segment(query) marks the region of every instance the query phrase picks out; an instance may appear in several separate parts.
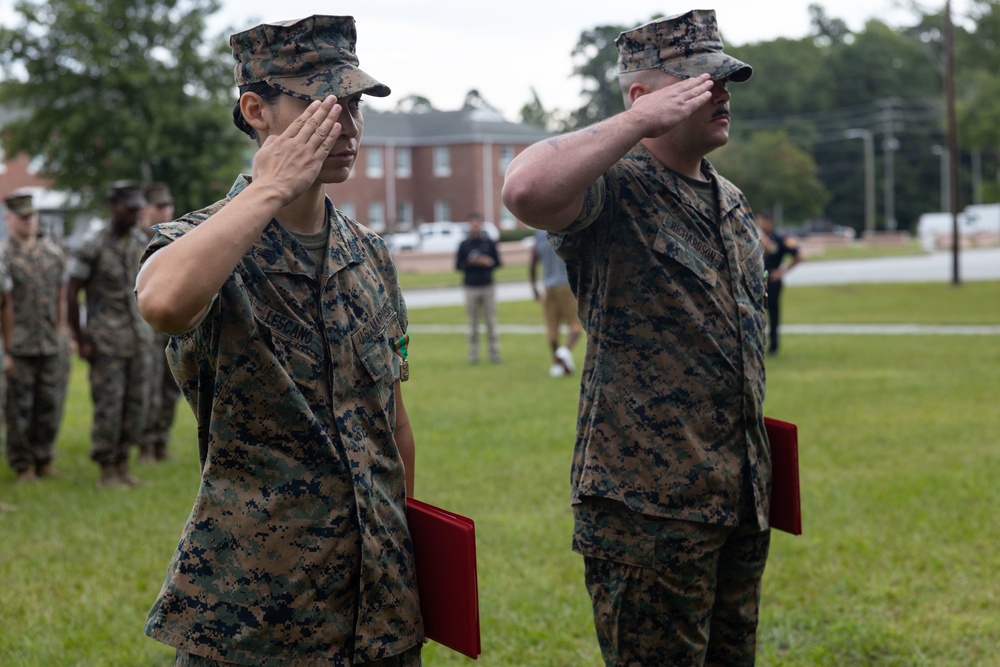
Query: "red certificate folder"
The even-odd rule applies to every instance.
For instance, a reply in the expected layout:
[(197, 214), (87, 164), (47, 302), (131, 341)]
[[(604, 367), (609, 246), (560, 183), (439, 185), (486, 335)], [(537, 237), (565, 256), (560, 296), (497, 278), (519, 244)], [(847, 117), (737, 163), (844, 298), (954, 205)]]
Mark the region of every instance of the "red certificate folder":
[(770, 501), (770, 527), (796, 535), (802, 535), (799, 472), (797, 428), (795, 424), (765, 417), (764, 422), (770, 445), (772, 469), (772, 485)]
[(407, 518), (414, 548), (417, 582), (426, 637), (476, 660), (481, 653), (481, 646), (474, 522), (470, 519), (414, 499), (407, 498)]

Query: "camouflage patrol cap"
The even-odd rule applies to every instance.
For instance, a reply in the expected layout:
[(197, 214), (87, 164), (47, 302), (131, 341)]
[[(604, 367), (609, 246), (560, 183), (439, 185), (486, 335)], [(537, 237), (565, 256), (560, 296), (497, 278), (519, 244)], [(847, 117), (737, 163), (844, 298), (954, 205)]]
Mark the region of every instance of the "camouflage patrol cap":
[(110, 186), (108, 192), (108, 201), (114, 204), (118, 204), (126, 208), (134, 210), (142, 209), (147, 203), (142, 186), (138, 183), (133, 181), (115, 181)]
[(304, 19), (259, 25), (246, 31), (232, 35), (230, 41), (236, 62), (235, 71), (236, 83), (241, 86), (249, 83), (264, 82), (283, 92), (305, 100), (323, 99), (328, 95), (344, 97), (359, 93), (380, 97), (389, 96), (390, 89), (358, 68), (359, 61), (355, 51), (357, 34), (354, 17), (315, 15)]
[(708, 73), (713, 80), (727, 79), (734, 82), (744, 82), (752, 76), (752, 67), (724, 53), (714, 10), (692, 10), (685, 13), (656, 20), (620, 34), (616, 40), (619, 53), (619, 74), (657, 68), (670, 75), (684, 79)]
[(20, 189), (12, 192), (7, 195), (4, 200), (4, 204), (10, 211), (23, 218), (35, 213), (35, 209), (33, 203), (33, 197), (30, 191)]
[(153, 206), (167, 206), (173, 204), (173, 200), (169, 186), (163, 182), (156, 182), (147, 187), (145, 191), (145, 197), (148, 203)]

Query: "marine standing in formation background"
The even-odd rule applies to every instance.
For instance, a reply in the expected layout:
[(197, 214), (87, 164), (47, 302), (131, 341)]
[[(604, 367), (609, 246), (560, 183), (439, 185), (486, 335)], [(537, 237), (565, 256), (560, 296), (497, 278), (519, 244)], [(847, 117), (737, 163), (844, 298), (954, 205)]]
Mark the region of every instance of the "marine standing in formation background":
[[(167, 334), (153, 331), (147, 366), (149, 373), (146, 385), (148, 393), (148, 408), (146, 426), (140, 441), (140, 462), (148, 463), (167, 460), (169, 456), (168, 448), (171, 428), (180, 394), (180, 390), (166, 362), (165, 353), (170, 338)], [(143, 227), (151, 240), (154, 233), (152, 226), (172, 221), (174, 216), (173, 198), (168, 184), (160, 182), (147, 187), (145, 193), (147, 205), (143, 213)]]
[(5, 406), (8, 462), (21, 482), (54, 476), (55, 442), (61, 420), (68, 376), (68, 338), (66, 328), (64, 279), (66, 259), (62, 248), (39, 232), (39, 217), (29, 192), (14, 192), (5, 199), (8, 211), (6, 218), (8, 236), (0, 245), (8, 260), (13, 284), (12, 296), (13, 306), (12, 365), (8, 372), (8, 392)]
[[(2, 337), (2, 349), (0, 349), (0, 406), (6, 403), (7, 377), (12, 365), (12, 359), (10, 351), (13, 346), (13, 306), (11, 294), (13, 286), (8, 259), (5, 251), (0, 248), (0, 337)], [(13, 202), (8, 202), (8, 220), (13, 213), (11, 209), (11, 203), (24, 213), (32, 214), (30, 199), (27, 203), (22, 199), (15, 198)], [(26, 468), (24, 473), (15, 468), (18, 472), (18, 478), (22, 481), (32, 481), (35, 477), (35, 470)], [(0, 422), (6, 422), (4, 413), (0, 411)], [(4, 505), (3, 510), (9, 510), (12, 506)], [(6, 429), (5, 424), (0, 423), (2, 430)]]
[[(76, 343), (79, 356), (90, 364), (89, 377), (94, 411), (90, 458), (100, 465), (99, 486), (133, 486), (140, 481), (129, 472), (129, 449), (138, 444), (143, 432), (147, 413), (146, 368), (152, 331), (139, 314), (134, 295), (139, 262), (147, 242), (146, 234), (136, 226), (146, 202), (142, 186), (130, 181), (119, 181), (111, 186), (107, 197), (111, 215), (109, 225), (87, 235), (72, 253), (69, 262), (66, 300), (68, 322)], [(78, 300), (81, 289), (86, 293), (86, 326), (82, 319)]]

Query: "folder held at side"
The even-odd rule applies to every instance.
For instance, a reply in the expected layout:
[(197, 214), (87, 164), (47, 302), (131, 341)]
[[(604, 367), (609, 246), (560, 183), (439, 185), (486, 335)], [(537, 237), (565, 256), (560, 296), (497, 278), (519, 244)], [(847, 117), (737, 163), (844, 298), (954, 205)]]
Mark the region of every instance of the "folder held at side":
[(480, 623), (474, 522), (468, 518), (411, 498), (407, 498), (407, 518), (414, 549), (418, 590), (426, 637), (475, 660), (481, 653)]

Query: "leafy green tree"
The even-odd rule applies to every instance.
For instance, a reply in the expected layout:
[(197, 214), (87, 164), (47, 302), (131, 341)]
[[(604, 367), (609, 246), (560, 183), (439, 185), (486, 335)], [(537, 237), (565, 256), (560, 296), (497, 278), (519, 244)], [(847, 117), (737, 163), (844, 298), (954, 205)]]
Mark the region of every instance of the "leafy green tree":
[[(729, 85), (733, 98), (731, 105), (739, 127), (740, 121), (761, 118), (775, 118), (776, 114), (783, 115), (812, 113), (830, 108), (830, 86), (824, 70), (827, 49), (818, 45), (812, 36), (795, 40), (784, 38), (740, 46), (726, 46), (727, 52), (752, 66), (755, 73), (748, 82)], [(775, 119), (775, 125), (782, 125), (781, 120)]]
[(782, 210), (786, 221), (798, 222), (821, 215), (830, 196), (818, 176), (818, 168), (810, 154), (793, 144), (785, 133), (780, 131), (760, 131), (741, 141), (735, 140), (711, 154), (709, 158), (720, 173), (735, 183), (745, 194), (752, 207), (756, 209), (770, 208)]
[(958, 119), (960, 144), (981, 158), (982, 174), (989, 175), (983, 183), (983, 202), (1000, 201), (1000, 83), (996, 74), (1000, 67), (1000, 0), (979, 0), (972, 3), (970, 14), (972, 21), (971, 30), (965, 30), (959, 24), (955, 30), (956, 52), (956, 108)]
[(610, 117), (624, 110), (624, 105), (618, 82), (617, 62), (618, 52), (614, 42), (620, 33), (628, 28), (623, 26), (605, 25), (596, 27), (582, 33), (571, 54), (575, 61), (574, 75), (583, 78), (582, 95), (584, 99), (584, 105), (571, 113), (565, 129), (572, 130), (581, 128)]
[(843, 20), (829, 17), (821, 5), (811, 4), (808, 8), (814, 39), (825, 44), (834, 44), (843, 43), (850, 38), (851, 33), (847, 25)]
[(413, 94), (402, 98), (398, 101), (395, 108), (397, 112), (410, 113), (424, 113), (436, 110), (428, 98), (417, 94)]
[(235, 100), (231, 56), (222, 37), (207, 44), (204, 39), (206, 18), (219, 8), (219, 0), (20, 0), (16, 6), (20, 24), (0, 30), (0, 61), (4, 75), (0, 85), (0, 98), (19, 115), (3, 128), (3, 145), (8, 154), (23, 152), (43, 158), (45, 174), (54, 180), (55, 187), (80, 194), (95, 210), (102, 209), (107, 185), (115, 179), (170, 182), (180, 211), (213, 202), (223, 196), (235, 172), (245, 166), (249, 145), (231, 123), (231, 106)]
[(554, 112), (545, 109), (535, 88), (531, 88), (532, 99), (521, 107), (520, 114), (520, 119), (522, 123), (539, 127), (545, 129), (549, 129), (553, 122)]

